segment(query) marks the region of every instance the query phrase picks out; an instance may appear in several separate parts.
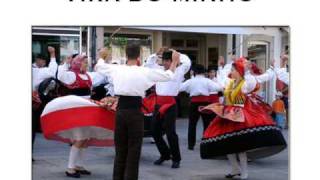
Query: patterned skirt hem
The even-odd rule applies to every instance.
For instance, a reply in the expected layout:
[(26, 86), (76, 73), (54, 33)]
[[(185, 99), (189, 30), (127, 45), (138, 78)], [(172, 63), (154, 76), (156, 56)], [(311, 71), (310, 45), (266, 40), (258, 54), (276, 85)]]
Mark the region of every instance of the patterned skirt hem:
[(219, 159), (223, 156), (230, 154), (243, 152), (247, 152), (248, 157), (251, 159), (255, 159), (267, 157), (278, 153), (286, 148), (286, 142), (279, 128), (273, 125), (269, 125), (265, 126), (262, 126), (244, 129), (239, 131), (232, 132), (209, 138), (203, 138), (200, 145), (200, 151), (202, 159)]

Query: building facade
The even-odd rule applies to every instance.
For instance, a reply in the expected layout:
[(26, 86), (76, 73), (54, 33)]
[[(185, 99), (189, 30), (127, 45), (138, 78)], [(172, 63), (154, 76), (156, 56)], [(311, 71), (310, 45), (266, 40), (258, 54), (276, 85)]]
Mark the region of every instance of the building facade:
[[(109, 47), (112, 53), (112, 58), (115, 63), (124, 64), (126, 60), (125, 55), (125, 44), (132, 42), (138, 42), (141, 46), (141, 53), (142, 65), (150, 54), (154, 53), (161, 47), (168, 46), (188, 55), (192, 61), (193, 64), (198, 63), (207, 67), (211, 66), (216, 67), (219, 56), (223, 56), (229, 63), (231, 55), (234, 54), (238, 57), (244, 56), (257, 63), (258, 66), (264, 70), (268, 69), (273, 58), (277, 67), (280, 65), (280, 56), (283, 51), (289, 53), (290, 45), (290, 36), (288, 27), (170, 27), (149, 26), (139, 27), (105, 26), (107, 27), (32, 27), (32, 54), (42, 53), (46, 51), (46, 47), (49, 45), (56, 47), (58, 55), (58, 61), (63, 60), (68, 54), (85, 53), (89, 56), (90, 70), (96, 62), (98, 50), (103, 47)], [(275, 95), (275, 80), (263, 86), (261, 94), (267, 102), (271, 103)]]

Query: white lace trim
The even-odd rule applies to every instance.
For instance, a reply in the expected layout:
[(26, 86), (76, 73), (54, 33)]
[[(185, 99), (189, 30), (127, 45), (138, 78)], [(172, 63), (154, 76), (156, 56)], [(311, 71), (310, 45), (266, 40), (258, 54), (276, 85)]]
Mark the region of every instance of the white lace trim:
[(201, 141), (201, 145), (202, 144), (208, 143), (215, 142), (225, 139), (235, 136), (243, 135), (246, 134), (256, 132), (270, 130), (280, 130), (280, 128), (276, 126), (263, 126), (259, 127), (256, 127), (243, 130), (242, 130), (235, 132), (225, 134), (215, 137), (207, 139)]

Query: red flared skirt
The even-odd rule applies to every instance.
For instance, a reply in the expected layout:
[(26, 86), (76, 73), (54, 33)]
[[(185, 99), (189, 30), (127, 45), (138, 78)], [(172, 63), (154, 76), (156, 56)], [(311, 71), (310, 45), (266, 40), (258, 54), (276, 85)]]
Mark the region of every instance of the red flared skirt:
[(48, 103), (45, 108), (41, 116), (41, 125), (44, 136), (46, 139), (60, 141), (66, 143), (72, 143), (76, 141), (85, 140), (87, 141), (89, 146), (110, 146), (114, 144), (114, 140), (115, 113), (114, 111), (105, 109), (90, 101), (81, 97), (71, 95), (57, 98)]
[(201, 149), (201, 157), (205, 159), (215, 158), (223, 155), (242, 152), (246, 152), (251, 159), (266, 157), (278, 153), (286, 147), (286, 143), (279, 128), (275, 124), (265, 108), (265, 106), (261, 106), (260, 101), (253, 97), (248, 97), (243, 107), (235, 106), (225, 106), (221, 109), (209, 106), (218, 116), (212, 121), (208, 128), (204, 132), (200, 147)]

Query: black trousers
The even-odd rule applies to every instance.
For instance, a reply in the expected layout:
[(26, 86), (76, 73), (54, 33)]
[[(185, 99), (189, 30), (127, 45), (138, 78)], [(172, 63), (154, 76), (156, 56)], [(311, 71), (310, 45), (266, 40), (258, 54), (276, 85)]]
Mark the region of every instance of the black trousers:
[(193, 148), (195, 146), (196, 138), (196, 131), (197, 123), (200, 117), (201, 116), (203, 124), (203, 133), (205, 130), (209, 125), (211, 121), (215, 116), (215, 114), (207, 114), (199, 112), (199, 107), (202, 106), (206, 106), (210, 103), (204, 102), (200, 102), (202, 103), (190, 103), (189, 112), (189, 116), (188, 135), (188, 146), (189, 148)]
[[(161, 119), (157, 110), (154, 114), (152, 122), (151, 129), (158, 151), (159, 150), (161, 157), (166, 159), (170, 158), (174, 161), (181, 161), (181, 157), (180, 152), (178, 136), (176, 132), (176, 127), (177, 107), (178, 106), (174, 105), (168, 109), (162, 118)], [(167, 144), (163, 138), (163, 132), (166, 134), (169, 146)]]
[(116, 124), (114, 137), (115, 143), (115, 148), (116, 154), (114, 162), (114, 166), (113, 177), (114, 180), (137, 180), (138, 178), (139, 165), (144, 129), (144, 117), (140, 109), (118, 109), (116, 115)]
[(33, 148), (33, 147), (36, 135), (37, 132), (41, 132), (40, 117), (42, 112), (44, 108), (44, 107), (42, 104), (40, 107), (36, 109), (32, 109), (32, 150)]

